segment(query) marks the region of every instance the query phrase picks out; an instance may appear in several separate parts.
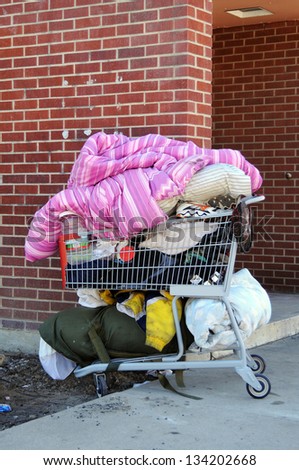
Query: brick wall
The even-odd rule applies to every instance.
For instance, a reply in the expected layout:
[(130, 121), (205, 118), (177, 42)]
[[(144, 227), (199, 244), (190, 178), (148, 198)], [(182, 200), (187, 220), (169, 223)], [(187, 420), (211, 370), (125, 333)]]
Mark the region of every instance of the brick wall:
[(1, 1), (0, 52), (1, 128), (1, 220), (0, 327), (34, 331), (45, 318), (75, 301), (77, 296), (71, 291), (62, 291), (61, 286), (58, 256), (34, 264), (26, 263), (24, 257), (24, 242), (30, 217), (55, 194), (65, 187), (72, 164), (88, 135), (101, 130), (109, 133), (117, 131), (132, 136), (157, 133), (184, 140), (191, 139), (201, 146), (211, 146), (211, 0), (163, 0), (159, 9), (156, 0), (113, 1), (101, 0), (44, 0), (36, 1)]
[(256, 166), (260, 169), (264, 179), (262, 191), (266, 198), (262, 208), (257, 210), (255, 217), (256, 225), (255, 245), (250, 255), (243, 256), (241, 265), (246, 264), (268, 290), (298, 292), (299, 286), (298, 187), (299, 153), (299, 117), (299, 21), (265, 25), (258, 25), (214, 31), (213, 58), (213, 146), (237, 148)]

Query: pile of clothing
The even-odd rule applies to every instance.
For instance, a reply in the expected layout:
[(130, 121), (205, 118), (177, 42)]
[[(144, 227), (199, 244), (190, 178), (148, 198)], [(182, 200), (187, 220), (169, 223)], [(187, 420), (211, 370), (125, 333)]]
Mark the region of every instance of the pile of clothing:
[(169, 215), (173, 213), (179, 201), (186, 202), (207, 203), (217, 199), (219, 195), (237, 197), (241, 195), (246, 196), (254, 193), (262, 186), (262, 178), (257, 168), (250, 164), (239, 151), (230, 149), (206, 149), (198, 147), (192, 142), (183, 142), (154, 134), (136, 138), (130, 138), (123, 135), (100, 132), (88, 138), (82, 149), (78, 158), (73, 166), (66, 188), (55, 195), (40, 209), (34, 214), (25, 243), (25, 256), (28, 261), (32, 262), (52, 256), (57, 252), (59, 238), (62, 233), (61, 215), (67, 210), (83, 219), (88, 232), (104, 232), (106, 238), (113, 240), (119, 238), (129, 238), (133, 232), (149, 229), (168, 219)]

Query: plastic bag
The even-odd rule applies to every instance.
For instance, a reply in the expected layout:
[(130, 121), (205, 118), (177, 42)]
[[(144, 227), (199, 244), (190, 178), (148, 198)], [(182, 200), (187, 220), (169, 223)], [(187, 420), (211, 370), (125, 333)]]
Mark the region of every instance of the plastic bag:
[[(193, 335), (196, 345), (205, 350), (217, 350), (224, 349), (235, 343), (235, 336), (226, 306), (222, 300), (214, 299), (190, 298), (187, 302), (185, 307), (186, 323), (188, 328)], [(243, 269), (233, 274), (230, 290), (228, 297), (240, 330), (241, 335), (244, 340), (250, 336), (257, 328), (269, 322), (271, 315), (271, 303), (268, 294), (258, 281), (252, 276), (248, 269)]]

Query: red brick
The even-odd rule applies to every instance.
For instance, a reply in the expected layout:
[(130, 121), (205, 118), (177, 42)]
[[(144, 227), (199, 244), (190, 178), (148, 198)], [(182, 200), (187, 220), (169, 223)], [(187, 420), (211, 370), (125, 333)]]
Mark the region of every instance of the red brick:
[(0, 28), (0, 37), (4, 37), (9, 36), (22, 34), (22, 26), (17, 26), (15, 27), (11, 26), (10, 28), (10, 24), (11, 18), (8, 16), (4, 17), (1, 17), (1, 23), (4, 27), (5, 24), (7, 26), (5, 27)]
[[(117, 38), (116, 30), (115, 26), (109, 26), (109, 27), (102, 28), (104, 27), (92, 29), (90, 31), (90, 38), (92, 39), (99, 38), (103, 38), (105, 39), (110, 38), (114, 39)], [(122, 35), (125, 36), (126, 34)]]
[[(41, 174), (43, 175), (39, 175), (38, 181), (40, 185), (45, 185), (49, 183), (50, 179), (50, 175)], [(26, 183), (28, 184), (32, 184), (36, 183), (36, 175), (26, 175)]]
[[(96, 1), (93, 2), (97, 5), (91, 6), (90, 9), (91, 16), (100, 16), (109, 14), (110, 15), (116, 13), (116, 2), (111, 3), (107, 4), (100, 3)], [(81, 4), (81, 2), (83, 2), (89, 4), (88, 0), (79, 0)]]
[(11, 80), (6, 81), (2, 81), (1, 85), (1, 89), (3, 90), (10, 89), (12, 88), (12, 84), (11, 79), (15, 80), (18, 78), (19, 78), (23, 77), (24, 73), (23, 69), (13, 68), (12, 69), (2, 70), (1, 73), (2, 80), (9, 79)]
[[(23, 173), (21, 174), (28, 173), (35, 173), (36, 171), (36, 167), (35, 165), (25, 164), (19, 164), (21, 165), (15, 164), (14, 167), (14, 172), (17, 173)], [(36, 148), (36, 143), (35, 146)]]
[[(103, 49), (112, 49), (128, 47), (130, 46), (130, 38), (126, 37), (118, 38), (120, 37), (116, 37), (114, 38), (102, 39)], [(133, 42), (133, 37), (131, 40), (132, 45), (134, 45)], [(146, 44), (146, 42), (143, 43)]]
[(120, 25), (124, 24), (129, 25), (130, 23), (129, 19), (129, 15), (126, 13), (119, 13), (121, 14), (107, 15), (103, 15), (102, 18), (102, 26), (113, 25)]
[(15, 256), (11, 257), (12, 256), (8, 257), (3, 256), (2, 259), (3, 266), (17, 266), (19, 267), (24, 266), (25, 262), (24, 257), (20, 258), (19, 258)]
[(97, 50), (99, 51), (94, 51), (90, 52), (90, 60), (93, 61), (111, 61), (115, 59), (116, 59), (116, 51), (114, 50)]
[[(10, 143), (0, 143), (0, 152), (3, 156), (3, 153), (10, 152), (12, 151), (12, 144)], [(2, 156), (2, 161), (4, 160)], [(1, 172), (2, 170), (2, 165), (1, 167)], [(2, 127), (2, 124), (1, 125)]]
[(155, 79), (168, 78), (172, 78), (174, 74), (174, 73), (173, 69), (168, 67), (162, 68), (159, 67), (159, 68), (148, 70), (145, 71), (146, 75), (146, 79), (151, 80)]
[[(141, 22), (141, 23), (157, 21), (158, 19), (158, 10), (156, 9), (154, 10), (148, 10), (133, 12), (130, 16), (130, 22), (135, 23)], [(163, 16), (163, 11), (166, 11), (161, 9), (160, 14), (160, 18), (162, 14)], [(171, 9), (174, 11), (175, 9), (176, 8)]]
[(38, 44), (44, 44), (42, 43), (50, 44), (50, 48), (55, 46), (54, 45), (53, 43), (61, 43), (62, 39), (62, 34), (61, 32), (57, 32), (53, 33), (53, 32), (48, 33), (48, 32), (44, 34), (40, 34), (37, 36), (37, 40)]
[(65, 19), (72, 18), (84, 17), (88, 17), (89, 13), (89, 11), (88, 7), (85, 7), (79, 8), (78, 7), (76, 8), (67, 9), (63, 10), (63, 15)]
[[(22, 4), (14, 4), (8, 5), (8, 3), (12, 3), (7, 1), (2, 1), (1, 3), (6, 5), (4, 7), (0, 7), (0, 13), (3, 18), (8, 17), (8, 18), (12, 15), (19, 14), (23, 12), (23, 8)], [(2, 18), (1, 19), (2, 22)]]
[[(145, 117), (144, 122), (146, 126), (153, 126), (155, 125), (157, 121), (156, 116), (150, 115), (146, 116)], [(169, 124), (173, 123), (173, 117), (171, 120), (168, 115), (161, 115), (159, 120), (160, 124)]]
[(131, 59), (130, 62), (130, 68), (133, 69), (153, 68), (158, 66), (158, 59), (155, 57), (151, 57), (153, 58), (147, 58)]
[(123, 25), (120, 25), (116, 27), (116, 34), (114, 35), (120, 36), (135, 35), (144, 33), (143, 28), (143, 24), (127, 24)]
[(16, 132), (20, 131), (33, 130), (38, 130), (38, 122), (32, 121), (28, 121), (24, 120), (26, 121), (16, 122), (15, 125), (15, 130)]
[(35, 35), (41, 33), (47, 33), (47, 23), (37, 22), (36, 23), (28, 24), (26, 24), (23, 26), (25, 35)]
[[(14, 59), (14, 67), (35, 67), (37, 64), (37, 58), (35, 57), (21, 57), (23, 58), (18, 58)], [(22, 76), (21, 74), (20, 76)], [(14, 71), (15, 73), (15, 70)]]
[(29, 142), (33, 141), (34, 142), (40, 140), (42, 141), (49, 140), (49, 133), (45, 131), (41, 131), (33, 132), (27, 131), (26, 134), (26, 141)]
[[(118, 2), (117, 7), (117, 11), (120, 12), (129, 12), (141, 10), (144, 8), (144, 4), (143, 0), (132, 0), (130, 1), (122, 2)], [(148, 5), (148, 3), (147, 2), (146, 6), (149, 11), (152, 7)], [(157, 8), (157, 5), (154, 7)], [(163, 5), (164, 7), (164, 3), (163, 1)]]
[(69, 54), (65, 54), (64, 59), (65, 63), (76, 63), (81, 62), (85, 63), (89, 61), (90, 54), (88, 52), (82, 53), (74, 52), (76, 53)]
[(87, 15), (87, 17), (80, 19), (75, 20), (75, 30), (79, 30), (82, 29), (87, 30), (91, 28), (100, 28), (100, 30), (102, 26), (101, 23), (101, 18), (100, 16), (88, 17)]
[(75, 2), (75, 0), (50, 0), (49, 5), (50, 10), (59, 9), (57, 10), (62, 10), (65, 8), (69, 8), (75, 6), (75, 4), (76, 2), (79, 6), (81, 3), (78, 3), (78, 0)]
[(3, 141), (7, 141), (7, 140), (11, 142), (16, 142), (25, 140), (24, 139), (24, 133), (18, 132), (19, 133), (14, 133), (13, 136), (8, 136), (10, 135), (3, 134), (2, 139)]
[(2, 58), (6, 57), (10, 58), (9, 57), (15, 58), (13, 57), (19, 57), (24, 55), (24, 49), (20, 47), (11, 47), (13, 48), (9, 48), (1, 50), (1, 56)]
[[(78, 81), (81, 82), (82, 78), (81, 80), (80, 75), (85, 74), (89, 74), (96, 73), (100, 71), (100, 65), (93, 62), (88, 62), (90, 63), (79, 63), (74, 65), (74, 75)], [(85, 75), (84, 77), (84, 82), (85, 80)]]
[(35, 13), (29, 13), (27, 14), (23, 14), (15, 15), (12, 17), (13, 21), (13, 24), (21, 24), (36, 23), (37, 21), (37, 14)]
[(15, 101), (14, 105), (16, 110), (21, 109), (36, 109), (37, 107), (37, 100), (32, 100), (26, 99), (28, 100), (16, 101)]
[(50, 195), (59, 193), (63, 188), (62, 188), (61, 184), (57, 185), (56, 185), (52, 183), (47, 185), (45, 184), (44, 183), (40, 190), (40, 194), (43, 195)]
[(40, 101), (40, 108), (62, 108), (63, 106), (62, 99), (54, 98), (48, 98), (50, 99), (45, 99)]
[[(7, 48), (11, 47), (12, 43), (12, 39), (9, 37), (1, 39), (0, 40), (0, 48)], [(15, 43), (14, 45), (16, 45)]]
[[(104, 84), (103, 87), (103, 93), (109, 95), (113, 94), (114, 93), (116, 94), (129, 93), (130, 89), (130, 84), (127, 82), (120, 82), (116, 83)], [(138, 86), (138, 91), (142, 91), (142, 86), (139, 88)], [(104, 105), (104, 100), (103, 103)]]
[[(117, 76), (118, 80), (122, 79), (122, 82), (126, 82), (128, 81), (133, 82), (137, 82), (145, 79), (145, 70), (135, 70), (133, 71), (123, 71), (118, 75)], [(105, 82), (114, 82), (116, 78), (115, 79), (115, 74), (113, 73), (105, 79)]]
[[(76, 109), (77, 108), (74, 107), (70, 108), (54, 109), (50, 110), (50, 115), (51, 119), (58, 119), (75, 118)], [(55, 143), (52, 143), (53, 146), (55, 146)]]
[[(94, 111), (98, 114), (99, 111), (96, 108), (100, 106), (107, 106), (112, 105), (116, 103), (116, 94), (112, 94), (110, 95), (105, 92), (106, 93), (100, 96), (91, 96), (90, 99), (90, 107), (86, 110), (89, 110), (90, 114), (90, 116), (93, 116), (92, 111)], [(124, 95), (120, 95), (120, 97), (118, 97), (118, 102), (121, 103), (121, 97)]]
[[(53, 65), (62, 64), (64, 63), (64, 58), (62, 55), (58, 54), (54, 54), (50, 55), (43, 55), (38, 58), (38, 65), (43, 66), (49, 66)], [(44, 70), (47, 71), (47, 75), (49, 75), (49, 71), (48, 67), (44, 67)], [(40, 75), (46, 75), (46, 71), (45, 73), (39, 74)]]
[(40, 163), (38, 166), (38, 172), (43, 173), (49, 173), (49, 171), (53, 172), (54, 173), (60, 173), (61, 171), (61, 166), (60, 164), (48, 163)]
[[(119, 117), (118, 120), (119, 126), (123, 127), (130, 126), (131, 120), (132, 118), (129, 116), (125, 116), (123, 117)], [(135, 116), (134, 119), (134, 126), (145, 126), (145, 117), (143, 116)]]
[(30, 99), (31, 98), (45, 98), (49, 97), (49, 89), (37, 88), (39, 89), (30, 90), (26, 90), (26, 98)]
[[(74, 160), (74, 155), (71, 151), (71, 153), (63, 152), (63, 154), (60, 153), (62, 152), (54, 153), (54, 151), (51, 155), (51, 162), (61, 162), (59, 163), (68, 162), (73, 162)], [(60, 175), (54, 174), (55, 175), (50, 174), (49, 177), (51, 182), (56, 183), (60, 183), (64, 180), (62, 179), (61, 179)], [(82, 125), (86, 127), (86, 122), (82, 121), (83, 120), (78, 120)], [(86, 141), (86, 137), (85, 135), (85, 139)], [(68, 124), (67, 121), (66, 124)], [(65, 178), (65, 176), (62, 177)], [(89, 119), (88, 122), (89, 124)]]
[(14, 88), (20, 88), (24, 89), (29, 88), (36, 88), (37, 86), (37, 80), (34, 78), (26, 78), (24, 79), (20, 79), (14, 80)]
[(63, 86), (63, 78), (60, 76), (53, 76), (55, 77), (39, 78), (38, 83), (39, 87), (44, 88), (48, 88), (59, 87)]
[(80, 107), (85, 107), (89, 105), (89, 100), (86, 96), (86, 98), (78, 97), (69, 97), (71, 98), (66, 97), (64, 101), (65, 105), (65, 107), (77, 108)]
[(26, 2), (24, 6), (25, 12), (29, 12), (34, 11), (44, 10), (48, 8), (47, 2), (43, 1), (38, 2), (32, 1), (34, 2)]
[[(102, 71), (105, 72), (118, 71), (127, 70), (128, 68), (128, 61), (126, 60), (115, 60), (111, 62), (107, 61), (102, 63)], [(89, 64), (93, 67), (93, 71), (95, 71), (95, 65), (93, 64)]]
[(145, 55), (145, 48), (143, 47), (132, 47), (128, 49), (127, 48), (121, 49), (118, 50), (118, 58), (123, 59), (123, 58), (140, 57), (144, 57)]
[(164, 103), (160, 103), (160, 112), (163, 114), (174, 114), (180, 112), (186, 112), (186, 104), (184, 103), (177, 103), (172, 100), (167, 101), (169, 102)]
[[(156, 32), (152, 34), (148, 34), (136, 35), (131, 38), (131, 43), (133, 47), (144, 45), (150, 45), (148, 44), (158, 45), (159, 43), (159, 36)], [(109, 41), (117, 41), (118, 37), (114, 39), (109, 39), (103, 42), (104, 45), (108, 44), (107, 45), (106, 47), (110, 47), (109, 45)], [(119, 45), (122, 46), (122, 45), (123, 44)]]
[(11, 102), (7, 102), (4, 101), (0, 102), (0, 109), (4, 111), (8, 111), (12, 110), (13, 106), (13, 103)]
[(100, 40), (90, 40), (88, 41), (81, 41), (77, 43), (76, 44), (76, 51), (88, 51), (97, 50), (101, 48), (102, 46), (102, 41)]
[(6, 58), (8, 59), (0, 60), (0, 69), (8, 69), (12, 68), (12, 59), (10, 58)]
[(53, 22), (61, 23), (61, 21), (63, 17), (63, 10), (48, 10), (44, 12), (40, 12), (38, 15), (38, 20), (41, 22), (45, 22), (49, 23), (49, 29), (50, 31), (53, 30)]
[(47, 203), (48, 198), (44, 196), (30, 195), (26, 197), (26, 203), (29, 205), (34, 205), (37, 207), (41, 206)]
[(62, 76), (65, 75), (73, 75), (74, 68), (73, 65), (61, 65), (59, 66), (52, 66), (50, 69), (50, 74), (51, 76), (56, 75)]
[(102, 130), (106, 133), (105, 129), (111, 129), (110, 133), (115, 131), (117, 119), (113, 117), (114, 118), (107, 118), (109, 119), (104, 118), (100, 115), (96, 118), (91, 119), (91, 127), (95, 129)]
[[(50, 303), (44, 300), (40, 300), (34, 299), (34, 301), (30, 300), (26, 300), (26, 310), (31, 310), (36, 312), (37, 310), (44, 311), (49, 311), (50, 309)], [(46, 276), (46, 272), (44, 272), (40, 275)], [(49, 272), (49, 276), (51, 273), (52, 272)]]
[(48, 119), (49, 117), (49, 113), (48, 109), (44, 110), (40, 110), (34, 110), (26, 111), (25, 114), (25, 120), (32, 121), (30, 120), (35, 120)]
[(51, 30), (54, 31), (58, 31), (73, 30), (74, 28), (74, 21), (72, 20), (65, 20), (61, 21), (55, 21), (51, 22)]

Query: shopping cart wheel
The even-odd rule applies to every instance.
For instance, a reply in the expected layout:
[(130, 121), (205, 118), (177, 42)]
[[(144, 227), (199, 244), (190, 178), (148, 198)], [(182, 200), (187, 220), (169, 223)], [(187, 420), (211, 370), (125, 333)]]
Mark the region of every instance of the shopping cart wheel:
[(98, 397), (100, 397), (104, 396), (108, 394), (108, 387), (105, 373), (94, 373), (93, 376), (95, 386)]
[(261, 356), (254, 354), (252, 354), (251, 357), (255, 363), (255, 365), (250, 367), (255, 374), (261, 374), (265, 371), (266, 367), (265, 361), (264, 360)]
[(255, 389), (255, 388), (248, 384), (246, 384), (247, 391), (251, 397), (258, 399), (263, 398), (264, 398), (270, 393), (271, 389), (271, 384), (268, 378), (265, 376), (261, 374), (256, 374), (256, 377), (258, 381), (261, 385), (263, 387), (259, 391)]

